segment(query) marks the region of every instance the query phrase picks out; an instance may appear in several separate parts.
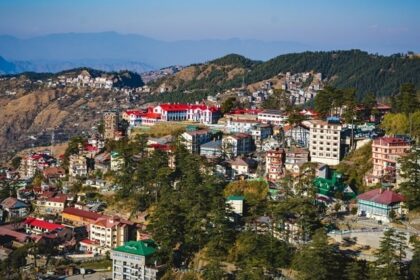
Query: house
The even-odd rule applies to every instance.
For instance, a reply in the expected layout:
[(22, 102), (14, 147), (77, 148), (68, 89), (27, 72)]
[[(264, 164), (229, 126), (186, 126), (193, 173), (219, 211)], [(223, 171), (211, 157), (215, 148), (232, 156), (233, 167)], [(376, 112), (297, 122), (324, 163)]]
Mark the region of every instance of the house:
[(381, 182), (395, 183), (396, 179), (396, 176), (398, 172), (397, 167), (397, 160), (409, 152), (411, 145), (407, 140), (401, 138), (393, 137), (382, 137), (375, 139), (372, 143), (372, 154), (373, 168), (372, 172), (365, 177), (366, 184), (371, 185)]
[(227, 200), (227, 204), (229, 205), (231, 211), (235, 214), (241, 216), (243, 215), (243, 208), (244, 200), (244, 196), (234, 195), (230, 195), (232, 196), (228, 196), (226, 200)]
[(182, 140), (182, 142), (191, 153), (200, 153), (200, 146), (203, 144), (208, 142), (212, 140), (213, 134), (213, 133), (206, 129), (201, 129), (203, 130), (188, 131), (184, 132), (181, 136)]
[(279, 148), (275, 150), (271, 150), (266, 152), (265, 161), (266, 162), (265, 171), (266, 177), (268, 181), (275, 182), (279, 180), (282, 176), (283, 175), (284, 155), (284, 150)]
[(288, 143), (289, 146), (296, 145), (305, 148), (309, 148), (310, 128), (303, 124), (299, 124), (294, 126), (288, 125), (283, 128), (285, 138)]
[(87, 175), (88, 171), (87, 160), (85, 156), (77, 154), (73, 154), (75, 155), (70, 155), (69, 160), (69, 176), (72, 177), (83, 177)]
[(337, 118), (329, 118), (328, 121), (316, 120), (310, 121), (311, 125), (310, 130), (310, 141), (309, 146), (311, 161), (316, 162), (322, 163), (330, 165), (335, 165), (339, 164), (343, 154), (341, 150), (341, 137), (342, 126)]
[(266, 124), (279, 125), (283, 125), (287, 119), (287, 117), (282, 111), (278, 110), (266, 109), (268, 110), (262, 110), (264, 111), (258, 113), (258, 120), (262, 123)]
[(25, 226), (25, 230), (27, 234), (35, 234), (39, 235), (47, 233), (57, 232), (63, 230), (64, 226), (58, 224), (52, 223), (46, 221), (31, 217), (28, 217), (24, 222)]
[(114, 248), (111, 252), (110, 256), (113, 262), (112, 273), (112, 279), (117, 280), (131, 279), (144, 280), (154, 280), (159, 279), (159, 270), (156, 264), (153, 260), (153, 256), (157, 250), (156, 244), (151, 240), (143, 240), (141, 241), (130, 241), (121, 246)]
[(44, 177), (49, 180), (63, 179), (66, 175), (65, 170), (61, 167), (48, 167), (42, 171)]
[(93, 223), (99, 218), (103, 216), (102, 215), (98, 213), (75, 208), (71, 207), (67, 207), (62, 211), (61, 215), (63, 224), (77, 226), (88, 226)]
[(387, 189), (379, 188), (364, 193), (357, 196), (358, 215), (364, 216), (378, 220), (384, 222), (390, 222), (391, 211), (397, 216), (403, 214), (402, 204), (405, 199), (402, 195)]
[(228, 117), (226, 122), (225, 125), (225, 131), (229, 133), (250, 133), (253, 126), (258, 125), (260, 122), (254, 118), (249, 119)]
[(56, 160), (52, 156), (47, 153), (49, 152), (46, 152), (42, 153), (33, 153), (23, 158), (19, 167), (19, 174), (21, 179), (28, 179), (32, 178), (35, 174), (37, 170), (41, 171), (50, 166), (52, 166), (56, 164)]
[(129, 126), (132, 127), (137, 127), (141, 125), (142, 117), (143, 115), (144, 117), (144, 112), (136, 109), (131, 109), (133, 110), (127, 110), (122, 113), (122, 119), (128, 122)]
[(263, 140), (264, 140), (268, 138), (272, 135), (273, 135), (273, 130), (271, 125), (267, 124), (259, 124), (252, 126), (249, 132), (251, 135), (254, 141), (254, 142), (258, 148), (261, 148)]
[(299, 175), (300, 173), (300, 167), (309, 160), (309, 151), (305, 149), (301, 148), (293, 147), (291, 148), (286, 150), (285, 153), (285, 169), (289, 171), (294, 175)]
[(230, 157), (235, 157), (239, 155), (245, 155), (253, 151), (254, 150), (254, 146), (253, 141), (251, 135), (242, 133), (238, 133), (231, 135), (227, 135), (222, 138), (222, 153), (224, 153)]
[(250, 175), (251, 171), (251, 170), (255, 169), (256, 164), (250, 159), (238, 157), (234, 159), (229, 161), (230, 166), (233, 173), (233, 176), (242, 175)]
[(24, 202), (17, 199), (13, 197), (9, 197), (2, 201), (1, 205), (5, 213), (4, 217), (8, 220), (18, 219), (23, 218), (27, 216), (29, 212), (29, 205), (28, 205)]
[(66, 206), (67, 202), (67, 198), (68, 199), (66, 195), (57, 195), (52, 197), (46, 198), (45, 199), (41, 198), (36, 201), (36, 208), (39, 213), (44, 214), (58, 214), (62, 212)]
[(222, 156), (222, 147), (221, 149), (222, 144), (222, 140), (215, 140), (208, 142), (201, 145), (200, 148), (200, 154), (201, 156), (205, 156), (207, 158), (216, 158)]
[(146, 149), (149, 154), (150, 154), (156, 151), (160, 151), (166, 153), (168, 157), (168, 167), (172, 169), (175, 169), (176, 165), (176, 160), (174, 151), (175, 151), (174, 147), (172, 145), (168, 144), (160, 144), (157, 143), (153, 144), (149, 144)]
[(110, 159), (111, 159), (110, 163), (110, 167), (111, 171), (117, 171), (121, 170), (124, 166), (124, 158), (120, 156), (118, 152), (114, 151), (112, 151), (110, 155)]
[(314, 185), (316, 189), (318, 200), (325, 202), (326, 201), (330, 201), (334, 198), (339, 197), (343, 200), (347, 200), (354, 199), (356, 196), (355, 192), (348, 185), (343, 182), (342, 174), (338, 172), (333, 172), (330, 178), (316, 177), (314, 181)]

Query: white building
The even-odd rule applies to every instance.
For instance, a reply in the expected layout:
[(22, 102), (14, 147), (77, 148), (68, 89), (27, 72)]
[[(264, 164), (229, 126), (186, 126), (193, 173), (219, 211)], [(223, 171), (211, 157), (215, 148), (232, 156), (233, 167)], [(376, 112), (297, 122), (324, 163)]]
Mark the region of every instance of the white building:
[(341, 137), (342, 125), (336, 121), (332, 121), (312, 120), (310, 129), (310, 140), (309, 145), (311, 161), (314, 162), (318, 162), (330, 165), (335, 165), (339, 164), (341, 157)]
[(279, 110), (274, 110), (268, 109), (258, 113), (258, 119), (261, 123), (277, 125), (282, 125), (286, 122), (287, 118), (288, 117)]
[(243, 214), (243, 207), (244, 197), (242, 196), (233, 195), (227, 197), (227, 203), (229, 206), (231, 211), (236, 214), (242, 216)]
[(117, 247), (111, 251), (112, 267), (112, 279), (117, 280), (153, 280), (158, 279), (158, 269), (151, 259), (151, 258), (156, 251), (156, 244), (151, 240), (143, 240), (141, 241), (131, 241), (126, 243), (122, 246)]

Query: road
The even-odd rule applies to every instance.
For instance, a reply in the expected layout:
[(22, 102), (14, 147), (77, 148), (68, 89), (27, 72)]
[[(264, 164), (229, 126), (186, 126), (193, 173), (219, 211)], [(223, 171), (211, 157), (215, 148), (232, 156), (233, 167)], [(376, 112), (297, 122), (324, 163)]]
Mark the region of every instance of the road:
[(85, 275), (79, 275), (69, 276), (64, 279), (68, 280), (102, 280), (108, 278), (112, 278), (112, 272), (94, 272), (96, 273)]

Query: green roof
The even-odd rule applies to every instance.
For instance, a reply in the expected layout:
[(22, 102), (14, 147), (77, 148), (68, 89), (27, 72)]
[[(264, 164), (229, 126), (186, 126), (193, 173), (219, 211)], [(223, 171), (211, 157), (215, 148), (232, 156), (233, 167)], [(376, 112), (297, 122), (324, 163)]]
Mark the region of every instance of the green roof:
[(227, 199), (228, 200), (244, 200), (244, 196), (234, 195), (230, 195), (232, 196), (228, 196)]
[(127, 242), (122, 246), (117, 247), (112, 250), (131, 254), (145, 256), (145, 257), (154, 254), (156, 251), (156, 245), (154, 241), (152, 240), (144, 240), (140, 241), (129, 241)]

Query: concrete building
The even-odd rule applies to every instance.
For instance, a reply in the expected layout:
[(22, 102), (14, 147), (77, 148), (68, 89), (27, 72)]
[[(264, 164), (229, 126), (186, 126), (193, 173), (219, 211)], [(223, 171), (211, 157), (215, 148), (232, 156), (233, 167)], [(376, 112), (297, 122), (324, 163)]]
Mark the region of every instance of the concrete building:
[(155, 280), (160, 276), (158, 275), (159, 271), (152, 259), (152, 257), (156, 251), (156, 244), (151, 240), (143, 240), (141, 241), (131, 241), (126, 243), (122, 246), (117, 247), (111, 251), (112, 267), (112, 279), (117, 280)]
[(262, 123), (276, 125), (280, 125), (284, 124), (287, 119), (287, 117), (282, 111), (278, 110), (267, 109), (259, 113), (258, 114), (258, 120)]
[(294, 147), (293, 148), (287, 149), (285, 152), (285, 169), (289, 171), (294, 175), (298, 175), (300, 172), (300, 167), (309, 160), (309, 151), (306, 149)]
[(88, 172), (87, 163), (86, 157), (82, 155), (76, 154), (72, 155), (70, 155), (69, 160), (69, 176), (72, 177), (81, 177), (86, 176)]
[(365, 179), (366, 184), (371, 185), (380, 182), (395, 183), (396, 179), (396, 176), (398, 172), (397, 167), (397, 160), (402, 156), (409, 152), (411, 146), (409, 142), (403, 139), (394, 137), (381, 137), (373, 140), (372, 147), (372, 154), (373, 168), (372, 173), (367, 175)]
[(396, 217), (403, 213), (401, 205), (404, 200), (403, 196), (390, 190), (379, 188), (364, 193), (357, 196), (358, 214), (364, 216), (385, 222), (390, 222), (390, 214), (392, 210), (394, 213)]
[(183, 133), (181, 136), (182, 138), (182, 142), (191, 153), (200, 153), (200, 146), (205, 143), (209, 142), (212, 140), (213, 134), (208, 130), (204, 129), (202, 130), (188, 131)]
[(222, 140), (222, 153), (224, 153), (230, 157), (235, 157), (239, 155), (245, 155), (253, 151), (254, 149), (253, 141), (251, 135), (242, 133), (236, 133), (238, 134), (224, 136)]
[(243, 208), (244, 200), (244, 196), (233, 195), (227, 197), (227, 203), (229, 206), (231, 211), (235, 214), (241, 216), (243, 215)]
[(281, 178), (283, 174), (284, 156), (284, 150), (282, 149), (275, 149), (277, 150), (273, 150), (267, 151), (265, 159), (266, 165), (265, 171), (267, 180), (273, 182), (277, 181)]
[(104, 138), (107, 139), (114, 139), (115, 135), (118, 130), (118, 113), (114, 111), (108, 111), (104, 113)]
[(222, 141), (220, 140), (215, 140), (208, 142), (201, 145), (200, 148), (200, 155), (209, 158), (216, 158), (222, 156), (222, 148), (221, 150)]
[(322, 163), (330, 165), (337, 165), (342, 157), (341, 146), (341, 136), (342, 126), (338, 121), (334, 119), (330, 119), (329, 121), (315, 120), (311, 120), (310, 135), (310, 141), (309, 145), (311, 161), (316, 162)]
[(99, 218), (94, 222), (90, 224), (89, 229), (89, 239), (97, 244), (105, 250), (114, 248), (118, 246), (122, 246), (125, 242), (129, 240), (129, 227), (132, 223), (128, 221), (122, 219), (118, 217), (113, 217), (103, 216)]

